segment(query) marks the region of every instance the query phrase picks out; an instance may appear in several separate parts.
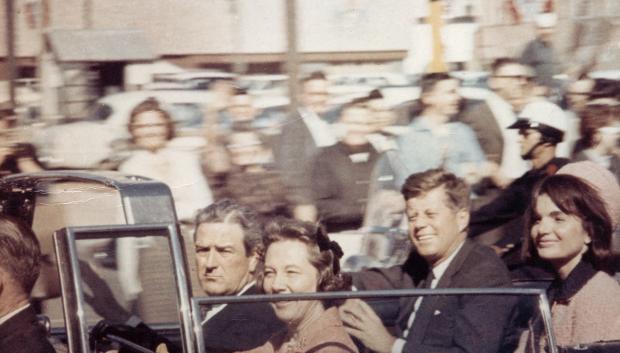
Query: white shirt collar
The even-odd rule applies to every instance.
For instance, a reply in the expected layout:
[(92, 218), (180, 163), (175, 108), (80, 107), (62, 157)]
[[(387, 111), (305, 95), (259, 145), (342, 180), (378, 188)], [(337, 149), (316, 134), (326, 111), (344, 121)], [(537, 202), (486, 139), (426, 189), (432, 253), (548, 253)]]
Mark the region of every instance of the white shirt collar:
[(251, 281), (242, 288), (237, 294), (237, 296), (239, 296), (246, 292), (250, 288), (256, 284), (256, 282), (255, 281)]
[(433, 284), (431, 287), (434, 288), (436, 284), (441, 278), (457, 254), (461, 249), (465, 243), (465, 239), (463, 241), (453, 253), (445, 260), (440, 263), (436, 266), (432, 268), (433, 273), (434, 277)]
[(11, 312), (0, 318), (0, 325), (1, 325), (8, 321), (12, 318), (17, 315), (21, 312), (27, 309), (30, 305), (30, 303), (28, 303), (16, 309)]
[[(207, 312), (204, 319), (202, 320), (201, 324), (203, 325), (207, 322), (218, 313), (221, 311), (225, 308), (227, 304), (223, 303), (224, 304), (219, 304), (215, 305), (208, 311)], [(236, 295), (236, 296), (240, 296), (241, 295), (251, 288), (256, 283), (255, 281), (251, 281), (242, 288)]]
[(307, 127), (317, 147), (327, 147), (336, 144), (337, 142), (334, 132), (329, 123), (325, 121), (315, 113), (302, 107), (299, 108), (299, 112), (303, 119), (303, 121)]

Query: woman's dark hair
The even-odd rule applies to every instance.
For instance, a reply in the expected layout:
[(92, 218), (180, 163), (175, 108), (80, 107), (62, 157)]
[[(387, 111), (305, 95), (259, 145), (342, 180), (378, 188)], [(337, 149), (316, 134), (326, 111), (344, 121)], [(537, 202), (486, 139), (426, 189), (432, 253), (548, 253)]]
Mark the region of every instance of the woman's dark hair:
[(137, 116), (142, 113), (151, 111), (158, 112), (166, 120), (165, 125), (166, 123), (167, 132), (166, 139), (171, 140), (174, 136), (175, 132), (174, 123), (171, 116), (167, 111), (162, 108), (158, 100), (154, 97), (150, 97), (140, 103), (131, 111), (129, 120), (128, 124), (128, 128), (129, 132), (133, 135), (133, 131), (137, 128), (136, 123)]
[(595, 140), (595, 136), (600, 128), (607, 126), (614, 122), (615, 119), (613, 111), (610, 107), (599, 105), (587, 105), (581, 118), (580, 131), (584, 145), (584, 146), (588, 148), (594, 147), (600, 142)]
[[(292, 219), (282, 218), (276, 218), (268, 223), (265, 228), (265, 236), (263, 240), (264, 244), (265, 254), (270, 245), (279, 241), (290, 240), (297, 240), (307, 245), (309, 262), (319, 271), (319, 280), (317, 284), (317, 292), (351, 290), (351, 277), (341, 273), (339, 261), (343, 254), (342, 250), (337, 242), (330, 240), (325, 229), (322, 225)], [(326, 307), (337, 305), (341, 302), (323, 301)], [(263, 284), (263, 278), (259, 275), (259, 287), (262, 288)]]
[(534, 189), (530, 206), (526, 216), (526, 239), (523, 249), (523, 255), (525, 260), (540, 260), (539, 256), (530, 234), (532, 228), (538, 216), (535, 211), (537, 199), (542, 195), (547, 195), (562, 212), (579, 218), (583, 228), (592, 240), (583, 256), (583, 260), (593, 265), (595, 269), (606, 272), (613, 275), (614, 271), (612, 263), (611, 238), (613, 230), (611, 220), (604, 202), (600, 197), (597, 190), (581, 179), (571, 175), (553, 175), (541, 181)]

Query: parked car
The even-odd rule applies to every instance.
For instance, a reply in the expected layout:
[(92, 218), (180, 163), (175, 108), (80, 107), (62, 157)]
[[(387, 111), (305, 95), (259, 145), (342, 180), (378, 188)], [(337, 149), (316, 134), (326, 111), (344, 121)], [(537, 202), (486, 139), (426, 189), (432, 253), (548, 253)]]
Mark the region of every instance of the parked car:
[(185, 89), (196, 90), (207, 90), (212, 82), (223, 79), (230, 80), (235, 79), (237, 75), (232, 73), (208, 70), (196, 70), (192, 71), (187, 71), (178, 73), (158, 74), (153, 76), (153, 85), (162, 84), (177, 85)]
[(373, 72), (369, 73), (354, 73), (328, 74), (327, 77), (330, 82), (330, 85), (328, 90), (333, 99), (341, 103), (366, 95), (372, 90), (380, 87), (393, 86), (399, 86), (404, 87), (410, 85), (410, 81), (403, 75), (398, 73), (384, 72)]
[(256, 97), (269, 96), (286, 96), (288, 92), (288, 75), (280, 74), (274, 74), (272, 75), (245, 75), (238, 78), (236, 83), (241, 87), (247, 89), (248, 93)]

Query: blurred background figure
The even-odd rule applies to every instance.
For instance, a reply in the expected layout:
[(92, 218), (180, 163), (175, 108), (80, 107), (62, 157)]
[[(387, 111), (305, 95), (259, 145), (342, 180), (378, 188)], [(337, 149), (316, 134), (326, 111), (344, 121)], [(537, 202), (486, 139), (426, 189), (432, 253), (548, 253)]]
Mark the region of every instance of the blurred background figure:
[[(260, 284), (264, 292), (270, 294), (283, 294), (340, 291), (351, 290), (351, 281), (348, 275), (341, 273), (339, 261), (342, 255), (342, 250), (336, 242), (330, 241), (323, 227), (295, 220), (279, 219), (269, 223), (266, 227), (264, 266), (262, 279)], [(266, 344), (250, 351), (254, 353), (294, 352), (307, 353), (313, 352), (358, 353), (357, 348), (345, 330), (337, 309), (338, 301), (285, 301), (272, 303), (276, 317), (286, 325), (285, 329), (272, 336)]]
[(213, 93), (214, 97), (213, 101), (216, 109), (223, 109), (227, 107), (230, 103), (230, 99), (234, 94), (235, 86), (235, 82), (234, 78), (219, 77), (209, 84), (208, 90)]
[[(578, 103), (581, 112), (577, 126), (577, 139), (572, 147), (572, 156), (573, 158), (587, 146), (584, 145), (585, 140), (581, 126), (582, 126), (586, 111), (590, 111), (590, 113), (594, 113), (604, 120), (608, 120), (604, 116), (610, 117), (615, 120), (620, 119), (618, 113), (620, 113), (619, 103), (620, 101), (620, 80), (615, 79), (597, 78), (592, 80), (592, 86), (587, 96), (582, 98)], [(589, 119), (588, 124), (592, 124), (593, 120)], [(567, 94), (567, 99), (570, 97)]]
[(254, 107), (254, 103), (252, 98), (245, 89), (239, 88), (234, 88), (233, 95), (230, 97), (228, 107), (222, 111), (219, 118), (218, 126), (222, 129), (231, 131), (248, 130), (255, 128), (256, 120), (255, 120), (258, 110)]
[(119, 167), (119, 171), (126, 173), (144, 176), (166, 183), (171, 189), (175, 203), (178, 219), (183, 220), (192, 220), (195, 211), (211, 203), (213, 199), (205, 177), (201, 170), (198, 157), (198, 151), (202, 146), (199, 140), (196, 147), (196, 140), (187, 138), (175, 138), (175, 128), (169, 113), (162, 109), (158, 101), (154, 99), (149, 99), (137, 105), (131, 113), (129, 127), (133, 149), (130, 155)]
[(35, 172), (43, 170), (42, 166), (37, 159), (35, 147), (28, 138), (26, 128), (17, 127), (16, 122), (17, 117), (12, 106), (9, 102), (0, 102), (0, 177), (12, 174), (20, 173)]
[(252, 208), (263, 218), (267, 218), (275, 216), (290, 216), (292, 212), (292, 205), (280, 172), (275, 169), (272, 150), (263, 140), (263, 136), (256, 131), (235, 131), (225, 137), (225, 148), (231, 169), (219, 176), (219, 186), (213, 189), (216, 200), (227, 198)]
[(476, 187), (476, 191), (479, 196), (492, 193), (494, 186), (502, 188), (521, 175), (527, 170), (527, 165), (520, 156), (517, 131), (507, 128), (516, 121), (517, 115), (532, 98), (534, 74), (531, 67), (520, 63), (516, 59), (508, 58), (499, 58), (493, 62), (488, 83), (490, 90), (486, 99), (478, 104), (469, 107), (458, 116), (460, 121), (468, 125), (475, 133), (478, 141), (488, 160), (499, 165), (499, 172), (495, 175), (491, 185)]
[(580, 129), (582, 137), (580, 141), (580, 145), (583, 149), (575, 154), (574, 161), (583, 161), (588, 160), (596, 163), (609, 170), (620, 180), (620, 164), (619, 151), (620, 124), (618, 113), (620, 110), (620, 102), (612, 98), (605, 101), (601, 100), (589, 102), (583, 110)]
[[(173, 122), (169, 114), (161, 108), (159, 102), (153, 98), (149, 98), (136, 106), (131, 113), (128, 129), (131, 135), (131, 141), (133, 148), (129, 156), (119, 167), (120, 172), (148, 177), (162, 182), (170, 186), (178, 219), (182, 222), (192, 222), (196, 211), (213, 202), (211, 191), (200, 167), (197, 147), (192, 138), (175, 138), (175, 130)], [(139, 246), (150, 246), (150, 238), (126, 238), (117, 240), (117, 248), (119, 279), (127, 300), (135, 300), (142, 290), (139, 274)]]
[(310, 185), (311, 165), (320, 148), (334, 145), (337, 141), (333, 130), (329, 124), (333, 112), (329, 111), (328, 99), (329, 95), (329, 83), (324, 73), (320, 72), (314, 72), (301, 80), (301, 104), (297, 112), (284, 123), (279, 140), (274, 150), (278, 167), (283, 173), (284, 179), (294, 200), (294, 217), (303, 220), (312, 221), (317, 219), (317, 211), (315, 207)]
[(560, 72), (559, 67), (558, 57), (553, 47), (553, 37), (558, 20), (556, 13), (547, 12), (538, 14), (535, 19), (536, 31), (536, 38), (529, 42), (526, 46), (521, 55), (521, 62), (534, 68), (536, 75), (536, 82), (548, 92), (556, 87), (556, 83), (552, 77)]
[(568, 84), (564, 93), (567, 107), (567, 109), (580, 118), (589, 100), (595, 85), (595, 80), (586, 76), (587, 77), (582, 77)]
[(370, 111), (370, 123), (373, 127), (375, 132), (387, 133), (385, 130), (394, 125), (401, 123), (398, 121), (399, 117), (391, 107), (389, 103), (385, 98), (379, 89), (373, 89), (363, 101), (365, 101), (365, 105)]
[(371, 174), (380, 154), (369, 141), (368, 135), (376, 131), (379, 126), (373, 124), (371, 110), (362, 102), (357, 103), (353, 102), (343, 105), (339, 119), (335, 123), (343, 129), (343, 135), (338, 143), (320, 150), (311, 167), (312, 177), (312, 191), (320, 220), (326, 227), (329, 232), (334, 232), (357, 229), (361, 227), (367, 204)]
[[(568, 155), (561, 155), (564, 157), (573, 157), (576, 146), (580, 138), (580, 124), (584, 117), (584, 111), (588, 102), (591, 99), (596, 81), (586, 76), (583, 76), (567, 85), (564, 91), (565, 115), (567, 122), (567, 130), (563, 144), (564, 143), (569, 153)], [(559, 151), (561, 154), (565, 151)]]
[(466, 124), (450, 120), (459, 113), (461, 98), (458, 91), (460, 85), (459, 80), (446, 73), (432, 73), (424, 76), (421, 81), (420, 103), (422, 107), (422, 111), (410, 124), (407, 132), (398, 138), (398, 151), (391, 157), (382, 158), (378, 163), (379, 177), (393, 178), (395, 188), (399, 188), (408, 175), (432, 168), (443, 167), (456, 174), (465, 177), (471, 184), (478, 181), (487, 173), (486, 160), (473, 131)]

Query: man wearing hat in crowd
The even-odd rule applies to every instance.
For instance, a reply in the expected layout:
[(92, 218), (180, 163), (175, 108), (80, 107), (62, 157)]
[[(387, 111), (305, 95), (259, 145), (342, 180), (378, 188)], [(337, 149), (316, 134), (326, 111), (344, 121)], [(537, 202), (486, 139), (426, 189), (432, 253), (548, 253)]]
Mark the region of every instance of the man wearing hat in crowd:
[(523, 268), (518, 250), (523, 232), (522, 216), (530, 203), (532, 189), (537, 182), (547, 176), (551, 175), (568, 162), (568, 159), (556, 157), (556, 146), (562, 141), (566, 129), (565, 125), (564, 112), (556, 105), (544, 100), (537, 100), (526, 105), (515, 123), (509, 126), (510, 129), (518, 129), (521, 157), (531, 163), (532, 168), (514, 181), (494, 200), (472, 213), (469, 226), (469, 235), (473, 237), (500, 226), (507, 225), (500, 239), (494, 245), (497, 252), (503, 257), (514, 276), (527, 278), (544, 276), (536, 270)]

